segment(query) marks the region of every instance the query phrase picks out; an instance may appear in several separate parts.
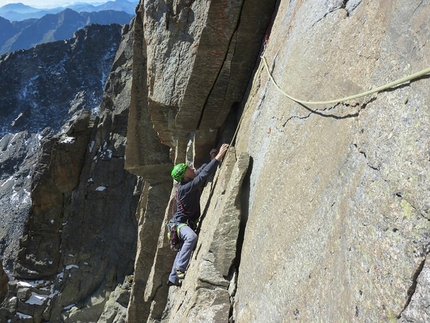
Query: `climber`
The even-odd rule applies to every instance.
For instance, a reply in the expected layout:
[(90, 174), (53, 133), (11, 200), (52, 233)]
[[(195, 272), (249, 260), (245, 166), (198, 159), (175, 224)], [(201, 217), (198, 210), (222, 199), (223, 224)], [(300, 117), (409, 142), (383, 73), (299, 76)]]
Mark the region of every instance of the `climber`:
[(199, 188), (203, 185), (210, 174), (214, 173), (219, 163), (224, 156), (229, 146), (228, 144), (223, 144), (218, 152), (214, 149), (210, 151), (211, 159), (209, 163), (202, 166), (197, 170), (193, 169), (182, 163), (175, 166), (171, 173), (173, 179), (179, 182), (176, 195), (177, 211), (172, 217), (172, 221), (178, 225), (178, 235), (182, 242), (179, 250), (176, 256), (169, 278), (168, 285), (171, 286), (173, 285), (180, 286), (185, 276), (185, 271), (197, 241), (197, 235), (193, 230), (196, 222), (200, 215), (200, 192)]

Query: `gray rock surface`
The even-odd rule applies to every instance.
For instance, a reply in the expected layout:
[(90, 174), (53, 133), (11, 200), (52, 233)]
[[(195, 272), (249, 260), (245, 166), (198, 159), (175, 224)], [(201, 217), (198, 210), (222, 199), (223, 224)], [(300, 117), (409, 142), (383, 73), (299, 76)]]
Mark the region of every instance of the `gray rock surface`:
[(241, 102), (253, 70), (260, 46), (276, 1), (218, 1), (214, 2), (181, 0), (173, 3), (165, 2), (141, 1), (141, 9), (148, 64), (148, 107), (154, 127), (163, 143), (175, 149), (175, 161), (185, 160), (185, 152), (190, 132), (196, 132), (195, 141), (196, 150), (203, 153), (196, 155), (196, 164), (200, 164), (204, 161), (203, 152), (208, 151), (216, 144), (217, 137), (233, 105)]
[[(28, 241), (47, 241), (42, 246), (56, 246), (55, 237), (44, 240), (39, 231), (27, 229), (17, 267), (23, 276), (36, 278), (44, 270), (53, 278), (36, 283), (12, 281), (1, 313), (27, 313), (37, 320), (53, 318), (67, 322), (226, 322), (426, 322), (428, 314), (428, 247), (430, 243), (429, 147), (428, 76), (368, 97), (332, 105), (301, 105), (289, 100), (279, 89), (301, 99), (320, 101), (362, 92), (429, 66), (428, 45), (430, 4), (422, 1), (280, 1), (272, 24), (267, 28), (274, 4), (250, 1), (236, 2), (183, 1), (169, 2), (141, 1), (135, 23), (134, 46), (121, 46), (103, 102), (103, 113), (94, 121), (78, 181), (63, 180), (75, 172), (54, 164), (39, 170), (41, 176), (49, 170), (54, 176), (43, 178), (63, 195), (53, 194), (52, 203), (60, 197), (70, 201), (61, 216), (69, 221), (61, 233), (61, 256), (49, 249), (25, 248)], [(202, 216), (198, 227), (199, 239), (181, 287), (167, 287), (167, 278), (175, 255), (168, 247), (165, 224), (171, 217), (175, 188), (168, 174), (174, 162), (185, 161), (198, 166), (217, 141), (230, 141), (234, 116), (226, 117), (244, 97), (236, 143), (229, 151), (214, 177), (208, 180), (201, 197)], [(246, 91), (265, 31), (268, 39), (264, 54), (269, 70), (260, 62)], [(28, 228), (51, 228), (47, 211), (43, 222), (29, 221)], [(64, 272), (51, 273), (50, 260), (63, 266)], [(61, 156), (61, 150), (53, 149), (50, 158)], [(53, 137), (52, 145), (61, 143), (61, 137)], [(80, 250), (71, 242), (78, 236)], [(124, 171), (124, 167), (141, 177), (137, 178)], [(254, 44), (246, 42), (252, 31)], [(106, 240), (122, 242), (113, 246)], [(267, 73), (276, 79), (277, 88)]]
[(157, 183), (166, 181), (171, 182), (169, 171), (171, 167), (171, 162), (169, 152), (169, 147), (161, 143), (156, 131), (153, 128), (151, 116), (148, 110), (147, 63), (146, 45), (144, 40), (143, 21), (142, 13), (139, 11), (135, 19), (134, 29), (135, 39), (133, 47), (133, 79), (131, 93), (126, 152), (126, 169), (133, 173), (142, 177), (147, 181)]
[(9, 279), (6, 273), (4, 272), (3, 267), (0, 263), (0, 302), (2, 302), (7, 293), (7, 285), (9, 281)]
[[(235, 305), (235, 322), (330, 321), (335, 317), (337, 321), (360, 322), (398, 320), (415, 289), (417, 274), (426, 258), (429, 235), (428, 206), (429, 202), (428, 113), (428, 79), (424, 78), (373, 97), (331, 106), (301, 106), (292, 102), (276, 89), (261, 63), (254, 81), (244, 113), (237, 147), (238, 151), (248, 151), (254, 161), (251, 174), (249, 214), (242, 253)], [(355, 94), (389, 82), (427, 67), (429, 62), (425, 55), (429, 26), (424, 18), (430, 10), (428, 4), (419, 1), (373, 2), (360, 2), (351, 15), (341, 6), (333, 7), (318, 1), (280, 5), (265, 54), (271, 72), (280, 88), (295, 97), (318, 101)]]
[(126, 317), (127, 311), (127, 307), (129, 303), (131, 286), (132, 281), (130, 277), (127, 277), (122, 285), (118, 285), (115, 290), (111, 293), (109, 298), (105, 304), (104, 311), (96, 323), (113, 323), (111, 322), (120, 323), (127, 323)]
[[(202, 201), (204, 212), (198, 243), (182, 287), (166, 289), (164, 284), (171, 260), (163, 226), (151, 271), (146, 283), (143, 321), (154, 322), (227, 322), (303, 322), (322, 321), (363, 322), (408, 320), (425, 321), (427, 300), (425, 296), (429, 234), (429, 149), (428, 76), (375, 95), (333, 105), (302, 105), (294, 103), (279, 90), (309, 101), (320, 101), (356, 94), (384, 84), (429, 66), (429, 60), (426, 56), (429, 4), (421, 1), (314, 1), (280, 1), (269, 35), (264, 57), (279, 88), (274, 85), (261, 60), (245, 99), (235, 150), (238, 160), (244, 154), (250, 156), (248, 175), (240, 186), (238, 195), (229, 190), (222, 178), (235, 178), (222, 173), (234, 169), (227, 158), (217, 178), (206, 187)], [(229, 55), (243, 53), (244, 49), (223, 47), (223, 36), (228, 35), (235, 3), (229, 3), (228, 16), (218, 10), (221, 3), (213, 4), (182, 1), (173, 4), (145, 2), (141, 8), (146, 42), (148, 85), (148, 108), (154, 128), (162, 142), (172, 147), (171, 155), (175, 162), (190, 158), (197, 165), (214, 137), (205, 132), (218, 128), (212, 113), (223, 116), (222, 99), (232, 108), (229, 96), (216, 85), (228, 86), (225, 76), (233, 65)], [(235, 202), (240, 195), (242, 222), (227, 213), (222, 204)], [(253, 2), (243, 1), (240, 24), (253, 15), (245, 10)], [(215, 36), (220, 25), (225, 27), (225, 35)], [(212, 48), (208, 35), (212, 35), (218, 47)], [(235, 43), (238, 33), (231, 33), (231, 44)], [(164, 222), (169, 219), (168, 206)]]
[[(22, 319), (32, 322), (104, 322), (112, 321), (112, 317), (120, 319), (124, 316), (127, 304), (117, 284), (124, 284), (123, 290), (127, 289), (125, 278), (132, 273), (136, 251), (137, 223), (135, 216), (142, 181), (124, 170), (124, 159), (127, 130), (127, 123), (131, 86), (131, 46), (133, 39), (128, 29), (124, 29), (123, 42), (118, 51), (100, 106), (100, 114), (94, 118), (89, 110), (80, 111), (63, 126), (59, 134), (52, 134), (43, 140), (32, 179), (31, 194), (32, 203), (20, 243), (18, 257), (14, 261), (13, 281), (9, 282), (9, 291), (0, 309), (1, 320), (18, 322)], [(112, 308), (105, 306), (108, 301), (115, 304)]]
[(411, 286), (416, 290), (411, 289), (410, 302), (402, 313), (401, 317), (398, 321), (398, 323), (419, 322), (426, 322), (430, 320), (430, 314), (429, 309), (430, 301), (429, 297), (428, 288), (430, 281), (430, 272), (429, 263), (426, 258), (421, 265), (420, 271), (417, 271), (417, 278), (416, 276), (415, 286)]
[(96, 111), (99, 107), (103, 92), (104, 80), (109, 73), (121, 38), (121, 29), (120, 25), (106, 26), (93, 25), (77, 32), (75, 38), (65, 41), (41, 45), (30, 50), (11, 53), (1, 56), (0, 61), (0, 172), (0, 251), (5, 269), (9, 275), (13, 275), (12, 270), (24, 224), (31, 204), (30, 194), (31, 188), (31, 179), (42, 139), (59, 132), (61, 128), (75, 113), (85, 109)]

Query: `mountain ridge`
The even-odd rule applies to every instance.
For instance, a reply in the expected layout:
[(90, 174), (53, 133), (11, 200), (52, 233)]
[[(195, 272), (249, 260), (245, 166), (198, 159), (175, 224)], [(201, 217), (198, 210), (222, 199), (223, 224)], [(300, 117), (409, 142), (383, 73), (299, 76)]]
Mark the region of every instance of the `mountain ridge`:
[(118, 11), (108, 10), (96, 12), (83, 12), (79, 13), (71, 9), (66, 9), (56, 14), (48, 14), (39, 19), (29, 19), (18, 22), (11, 22), (6, 19), (0, 17), (0, 54), (33, 47), (39, 44), (71, 38), (78, 29), (93, 23), (107, 25), (115, 23), (123, 25), (130, 22), (133, 16), (123, 11)]
[(116, 0), (114, 1), (110, 1), (97, 5), (82, 3), (77, 3), (67, 6), (62, 6), (46, 9), (34, 7), (20, 3), (7, 4), (1, 7), (0, 8), (0, 16), (10, 21), (22, 21), (27, 19), (36, 18), (36, 19), (41, 18), (47, 14), (56, 14), (68, 8), (78, 12), (95, 12), (107, 10), (123, 11), (129, 14), (134, 14), (138, 1)]

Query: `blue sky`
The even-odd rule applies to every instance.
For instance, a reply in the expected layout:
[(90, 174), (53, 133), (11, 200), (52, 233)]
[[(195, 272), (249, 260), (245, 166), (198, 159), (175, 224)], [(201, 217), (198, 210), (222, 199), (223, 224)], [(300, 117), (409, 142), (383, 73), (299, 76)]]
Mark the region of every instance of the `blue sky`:
[(0, 0), (0, 7), (1, 7), (7, 4), (14, 3), (23, 3), (23, 4), (37, 8), (49, 8), (66, 6), (72, 4), (76, 2), (79, 2), (93, 4), (100, 4), (110, 1), (108, 0), (82, 0), (78, 1), (68, 0)]

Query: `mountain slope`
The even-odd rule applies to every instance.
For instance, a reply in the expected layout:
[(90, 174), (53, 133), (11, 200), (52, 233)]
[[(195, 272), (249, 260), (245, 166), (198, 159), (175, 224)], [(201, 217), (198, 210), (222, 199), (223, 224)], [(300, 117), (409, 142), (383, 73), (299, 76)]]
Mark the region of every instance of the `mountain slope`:
[[(118, 44), (121, 25), (98, 25), (94, 24), (76, 32), (75, 37), (64, 41), (58, 41), (37, 46), (31, 50), (10, 53), (0, 57), (0, 85), (2, 93), (0, 100), (0, 115), (2, 127), (1, 135), (12, 132), (16, 129), (26, 129), (32, 132), (38, 132), (47, 126), (57, 129), (63, 124), (67, 115), (79, 109), (96, 109), (103, 91), (103, 86)], [(106, 55), (106, 59), (100, 61), (100, 55)]]
[(16, 245), (30, 202), (30, 177), (33, 171), (38, 152), (40, 141), (44, 138), (58, 132), (65, 122), (75, 113), (84, 109), (96, 111), (100, 103), (104, 85), (121, 38), (121, 25), (92, 25), (79, 30), (73, 39), (43, 44), (29, 50), (15, 52), (0, 57), (0, 183), (0, 212), (2, 227), (0, 231), (1, 253), (7, 263), (6, 270), (11, 271), (12, 254), (16, 252)]
[(106, 25), (114, 23), (123, 25), (130, 22), (133, 15), (124, 12), (107, 10), (98, 12), (85, 12), (79, 13), (71, 9), (67, 9), (55, 14), (48, 14), (39, 19), (25, 20), (21, 22), (10, 22), (6, 19), (0, 18), (0, 25), (2, 28), (0, 34), (0, 54), (17, 50), (30, 48), (38, 44), (71, 38), (78, 29), (90, 24), (95, 23)]
[[(9, 79), (20, 81), (24, 91), (18, 86), (16, 92), (34, 96), (23, 100), (32, 102), (30, 118), (15, 124), (32, 130), (4, 136), (4, 151), (11, 151), (23, 146), (12, 143), (21, 133), (34, 136), (33, 141), (27, 139), (26, 146), (36, 147), (30, 164), (23, 165), (17, 162), (11, 175), (4, 174), (0, 188), (5, 187), (11, 194), (22, 189), (27, 197), (27, 210), (15, 215), (16, 205), (12, 204), (1, 212), (3, 227), (1, 231), (4, 251), (2, 255), (9, 275), (8, 294), (0, 309), (0, 322), (18, 322), (24, 317), (35, 322), (96, 322), (113, 290), (132, 272), (136, 248), (137, 228), (135, 213), (141, 182), (133, 175), (124, 170), (124, 154), (126, 141), (128, 108), (130, 99), (132, 33), (118, 25), (105, 26), (91, 25), (77, 32), (77, 39), (40, 45), (31, 50), (11, 53), (0, 64), (9, 64), (8, 73), (13, 74), (12, 66), (20, 66), (28, 75)], [(17, 168), (27, 170), (23, 185), (16, 185)], [(7, 228), (16, 223), (22, 227), (13, 236)], [(36, 60), (32, 76), (27, 65), (31, 59)], [(59, 125), (75, 111), (73, 117), (58, 130)], [(103, 97), (98, 89), (107, 80)], [(100, 112), (91, 114), (91, 109), (100, 104)], [(33, 133), (47, 125), (55, 128)], [(124, 41), (115, 56), (120, 39)], [(8, 111), (15, 116), (19, 111)], [(19, 199), (10, 197), (16, 204)], [(41, 119), (34, 121), (38, 113)]]

